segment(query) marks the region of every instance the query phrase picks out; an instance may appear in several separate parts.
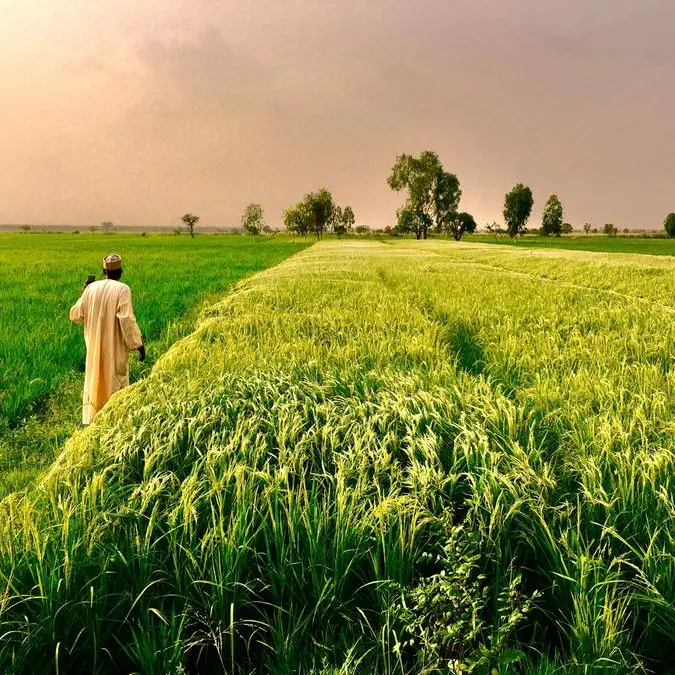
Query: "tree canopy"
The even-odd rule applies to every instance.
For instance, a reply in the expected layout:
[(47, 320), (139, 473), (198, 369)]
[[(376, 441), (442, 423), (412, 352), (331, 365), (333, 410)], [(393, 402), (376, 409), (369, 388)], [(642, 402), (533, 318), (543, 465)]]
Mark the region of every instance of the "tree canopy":
[(387, 180), (389, 187), (397, 192), (408, 191), (405, 205), (398, 211), (398, 223), (396, 228), (398, 232), (411, 231), (419, 238), (427, 238), (430, 227), (434, 224), (439, 232), (444, 230), (449, 222), (456, 214), (461, 195), (460, 185), (456, 176), (445, 171), (437, 155), (430, 151), (423, 151), (418, 158), (407, 154), (398, 155)]
[(533, 205), (532, 191), (529, 187), (519, 183), (506, 195), (503, 213), (509, 236), (514, 237), (523, 232), (526, 223), (531, 213)]
[(562, 232), (564, 222), (562, 205), (556, 194), (550, 196), (545, 206), (542, 221), (542, 233), (546, 236), (552, 235), (556, 236), (560, 236)]
[(448, 221), (447, 226), (447, 230), (457, 242), (461, 239), (464, 233), (472, 233), (476, 231), (477, 225), (472, 215), (466, 212), (460, 212), (455, 214), (453, 218)]
[(665, 219), (664, 224), (664, 228), (666, 232), (669, 237), (675, 237), (675, 213), (670, 213)]
[(194, 238), (194, 227), (198, 222), (201, 217), (194, 215), (190, 213), (187, 213), (182, 216), (181, 220), (185, 225), (191, 237)]
[(264, 219), (264, 210), (262, 205), (258, 203), (251, 203), (246, 208), (241, 218), (242, 225), (248, 233), (254, 236), (259, 235), (265, 226)]

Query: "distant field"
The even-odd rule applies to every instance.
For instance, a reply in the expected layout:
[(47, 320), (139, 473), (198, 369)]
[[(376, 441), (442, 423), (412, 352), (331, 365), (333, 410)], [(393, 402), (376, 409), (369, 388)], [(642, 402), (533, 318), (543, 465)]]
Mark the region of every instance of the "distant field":
[[(37, 426), (30, 413), (41, 412), (48, 415), (52, 407), (49, 426), (54, 429), (67, 420), (66, 431), (77, 420), (85, 350), (81, 327), (69, 322), (68, 310), (79, 296), (81, 285), (89, 272), (101, 278), (102, 257), (111, 252), (121, 253), (124, 261), (124, 282), (131, 286), (136, 315), (143, 334), (149, 342), (149, 359), (141, 367), (132, 354), (132, 379), (149, 370), (156, 359), (174, 340), (189, 332), (196, 317), (191, 311), (209, 298), (218, 297), (244, 276), (275, 264), (307, 244), (288, 238), (254, 238), (236, 235), (189, 237), (85, 234), (0, 234), (0, 468), (6, 471), (0, 477), (0, 494), (8, 467), (14, 467), (23, 476), (31, 465), (42, 460), (34, 454), (36, 436), (45, 431)], [(20, 429), (27, 421), (32, 430), (24, 435)], [(44, 411), (47, 400), (55, 391), (58, 395)], [(18, 426), (19, 430), (10, 431), (9, 427)]]
[(675, 258), (462, 243), (363, 240), (321, 243), (251, 278), (205, 311), (196, 330), (166, 353), (146, 379), (117, 396), (89, 429), (74, 435), (35, 493), (5, 499), (0, 514), (0, 577), (8, 582), (0, 604), (0, 673), (237, 673), (331, 675), (428, 675), (432, 673), (610, 675), (675, 673)]
[(561, 237), (542, 237), (528, 236), (512, 239), (506, 236), (494, 237), (486, 235), (479, 235), (467, 236), (465, 240), (471, 242), (513, 246), (529, 248), (554, 248), (590, 251), (675, 256), (675, 239), (620, 235), (616, 237), (594, 234), (596, 235), (568, 235)]

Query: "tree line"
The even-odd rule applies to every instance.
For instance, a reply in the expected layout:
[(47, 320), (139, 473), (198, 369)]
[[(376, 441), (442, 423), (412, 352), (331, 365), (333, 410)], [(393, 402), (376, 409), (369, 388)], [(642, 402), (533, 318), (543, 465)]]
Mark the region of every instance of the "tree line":
[[(385, 232), (401, 235), (413, 234), (417, 239), (427, 239), (431, 232), (448, 235), (459, 241), (465, 233), (474, 233), (477, 228), (476, 221), (470, 213), (459, 209), (462, 192), (458, 177), (445, 169), (437, 154), (431, 151), (424, 151), (418, 157), (404, 153), (397, 157), (387, 179), (388, 186), (395, 192), (405, 194), (405, 202), (396, 212), (396, 224), (394, 228), (385, 228)], [(286, 231), (303, 236), (314, 234), (319, 241), (327, 231), (340, 236), (354, 231), (358, 233), (369, 231), (367, 227), (355, 227), (356, 218), (350, 205), (339, 206), (328, 189), (324, 188), (308, 193), (296, 204), (285, 209), (282, 216)], [(511, 237), (523, 235), (534, 205), (532, 188), (519, 182), (505, 195), (503, 209), (504, 231), (495, 222), (487, 227), (488, 232), (497, 233), (503, 232)], [(564, 219), (563, 206), (557, 194), (551, 194), (544, 207), (539, 235), (559, 237), (574, 230)], [(241, 220), (244, 230), (254, 236), (274, 230), (265, 224), (263, 205), (251, 202), (246, 208)], [(199, 217), (187, 212), (181, 219), (192, 238)], [(675, 213), (669, 213), (664, 223), (664, 229), (669, 237), (675, 237)], [(619, 230), (612, 224), (604, 224), (603, 233), (615, 237)], [(587, 222), (582, 229), (588, 234), (599, 231)]]

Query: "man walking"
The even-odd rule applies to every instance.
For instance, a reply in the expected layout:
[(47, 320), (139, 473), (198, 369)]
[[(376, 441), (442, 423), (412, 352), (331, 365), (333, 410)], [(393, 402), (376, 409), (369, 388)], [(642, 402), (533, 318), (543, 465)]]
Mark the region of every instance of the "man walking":
[(129, 372), (128, 351), (137, 350), (141, 361), (145, 360), (145, 349), (142, 336), (134, 316), (130, 288), (119, 281), (122, 275), (122, 263), (120, 255), (112, 254), (103, 259), (104, 280), (87, 282), (80, 298), (70, 311), (70, 319), (77, 323), (84, 323), (84, 333), (87, 352), (83, 400), (82, 423), (88, 425), (109, 399), (113, 393), (129, 385)]

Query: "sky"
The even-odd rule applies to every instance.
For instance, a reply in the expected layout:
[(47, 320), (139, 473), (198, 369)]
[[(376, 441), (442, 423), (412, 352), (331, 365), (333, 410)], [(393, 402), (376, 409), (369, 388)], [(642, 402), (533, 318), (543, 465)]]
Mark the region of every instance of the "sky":
[(433, 150), (461, 182), (461, 208), (472, 213), (480, 226), (501, 218), (504, 195), (518, 181), (532, 186), (535, 202), (530, 225), (538, 225), (549, 194), (559, 194), (567, 221), (579, 228), (586, 222), (648, 229), (661, 227), (666, 213), (675, 210), (675, 39), (675, 1), (655, 0), (0, 0), (0, 223), (93, 225), (108, 219), (118, 225), (173, 226), (187, 210), (200, 215), (203, 225), (236, 226), (248, 202), (263, 203), (268, 224), (280, 226), (282, 210), (312, 190), (329, 187), (338, 203), (352, 205), (358, 223), (376, 227), (391, 225), (404, 197), (389, 190), (386, 180), (398, 154)]

